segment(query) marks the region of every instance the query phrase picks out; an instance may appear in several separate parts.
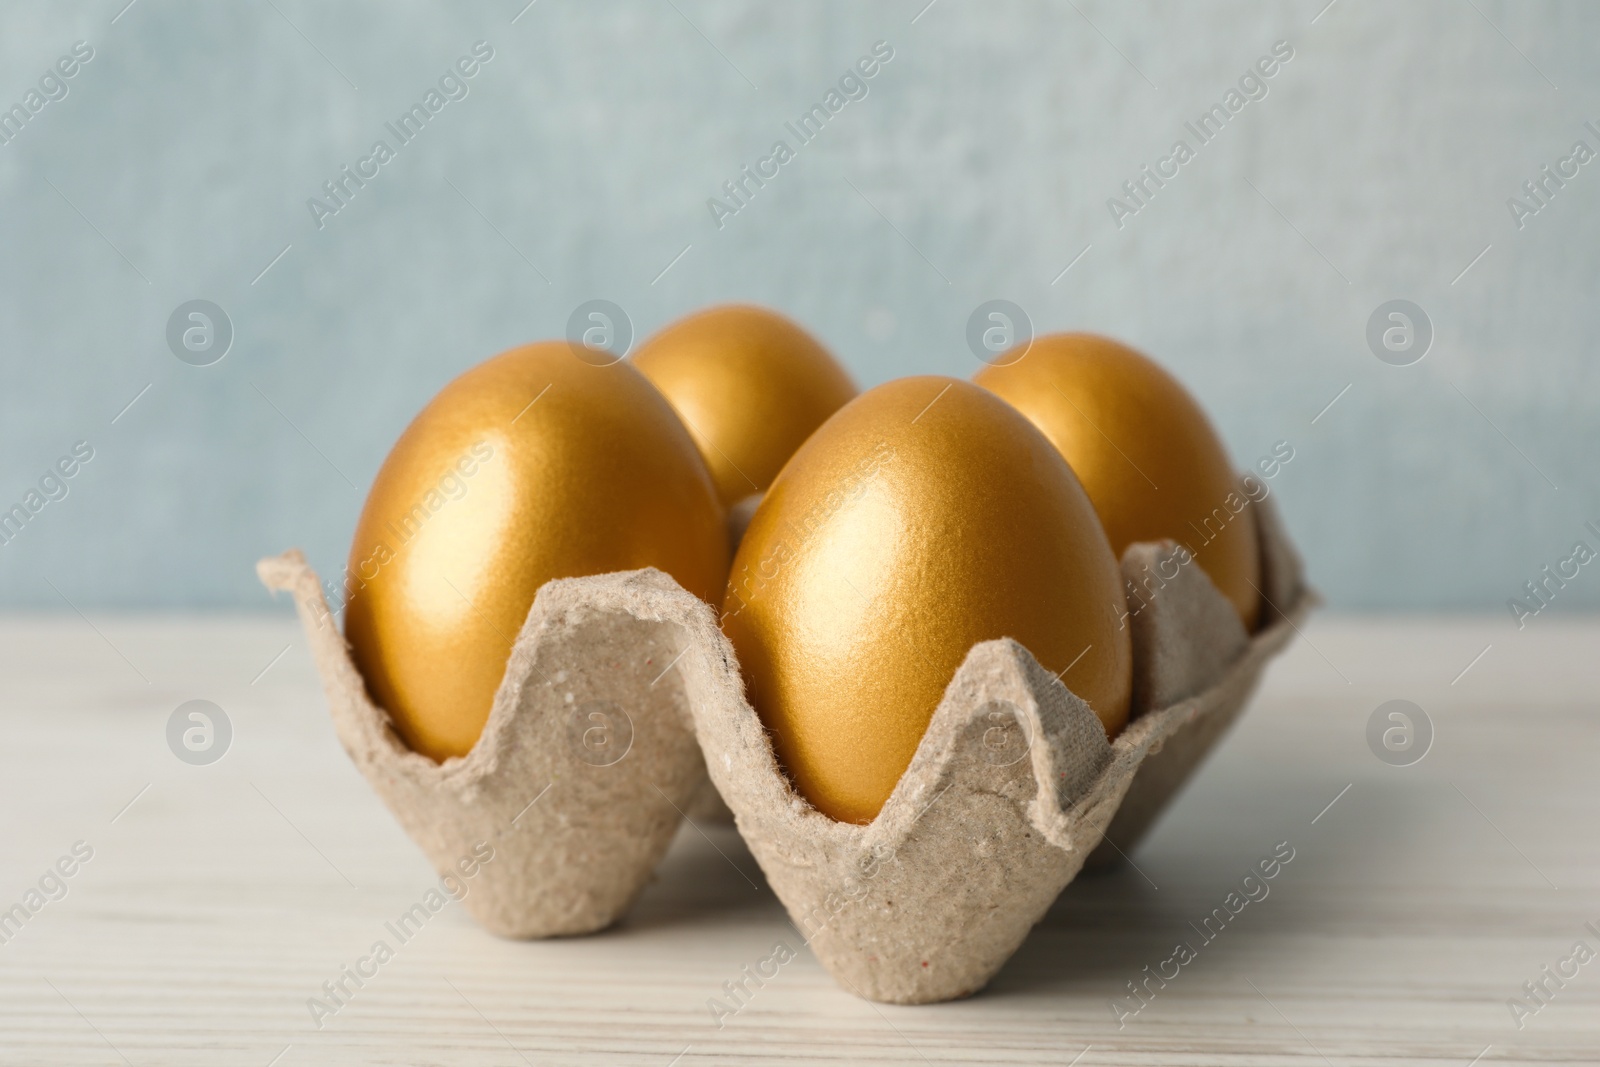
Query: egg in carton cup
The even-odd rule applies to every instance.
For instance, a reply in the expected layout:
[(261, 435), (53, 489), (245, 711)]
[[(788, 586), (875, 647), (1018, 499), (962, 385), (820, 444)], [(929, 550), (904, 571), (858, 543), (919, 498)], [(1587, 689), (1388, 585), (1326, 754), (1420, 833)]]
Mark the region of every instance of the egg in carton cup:
[(490, 932), (515, 939), (592, 933), (613, 924), (632, 904), (670, 844), (687, 810), (709, 786), (683, 682), (684, 663), (696, 658), (677, 615), (711, 609), (664, 574), (653, 569), (547, 582), (539, 591), (513, 648), (481, 737), (466, 755), (439, 762), (408, 747), (385, 711), (372, 700), (315, 573), (298, 549), (258, 562), (258, 574), (268, 589), (291, 592), (326, 694), (337, 736), (358, 769), (441, 875), (481, 842), (493, 846), (495, 861), (482, 867), (463, 905)]
[(1134, 660), (1133, 719), (1109, 742), (1095, 713), (1012, 639), (974, 645), (948, 686), (908, 769), (875, 819), (864, 825), (834, 821), (810, 806), (781, 771), (767, 732), (746, 696), (735, 653), (710, 606), (654, 568), (551, 581), (541, 587), (517, 638), (482, 735), (469, 754), (439, 763), (408, 748), (368, 693), (315, 574), (298, 550), (260, 561), (257, 572), (270, 589), (292, 592), (342, 745), (400, 823), (442, 874), (481, 841), (496, 848), (465, 905), (478, 922), (503, 937), (530, 938), (595, 932), (619, 920), (642, 889), (710, 777), (772, 887), (812, 951), (847, 991), (878, 1002), (927, 1003), (967, 996), (986, 985), (1105, 839), (1129, 851), (1243, 709), (1270, 658), (1284, 647), (1316, 600), (1269, 497), (1246, 509), (1259, 531), (1264, 624), (1252, 635), (1204, 572), (1174, 542), (1132, 544), (1120, 560), (1124, 579), (1142, 593), (1128, 613)]

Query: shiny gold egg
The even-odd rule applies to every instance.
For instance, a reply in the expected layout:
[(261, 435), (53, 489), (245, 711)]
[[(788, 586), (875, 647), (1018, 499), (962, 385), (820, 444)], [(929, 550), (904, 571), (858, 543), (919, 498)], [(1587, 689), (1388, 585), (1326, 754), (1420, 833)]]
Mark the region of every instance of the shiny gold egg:
[(688, 592), (718, 604), (729, 564), (723, 512), (694, 443), (659, 392), (626, 362), (600, 367), (580, 359), (565, 342), (550, 342), (514, 348), (469, 370), (448, 384), (408, 426), (379, 471), (357, 526), (348, 567), (347, 639), (370, 692), (411, 748), (438, 761), (470, 752), (485, 724), (511, 649), (539, 587), (548, 580), (654, 566), (673, 576)]
[(712, 475), (723, 503), (729, 507), (752, 494), (764, 492), (786, 461), (816, 428), (857, 394), (849, 375), (817, 340), (787, 318), (764, 308), (734, 305), (709, 308), (673, 323), (646, 341), (631, 358), (635, 366), (660, 389), (686, 424)]
[(1185, 545), (1222, 594), (1234, 605), (1247, 631), (1255, 628), (1260, 611), (1258, 538), (1253, 516), (1245, 513), (1248, 500), (1221, 441), (1200, 406), (1175, 378), (1139, 352), (1108, 338), (1078, 333), (1038, 337), (1020, 355), (1004, 354), (974, 375), (974, 381), (1014, 405), (1061, 451), (1087, 491), (1118, 557), (1133, 542), (1171, 539)]
[(1057, 451), (1018, 412), (983, 390), (959, 380), (929, 376), (898, 380), (870, 390), (840, 410), (804, 444), (768, 490), (736, 553), (724, 602), (723, 628), (736, 649), (749, 698), (770, 732), (778, 757), (800, 793), (831, 819), (860, 823), (874, 819), (913, 757), (949, 681), (976, 642), (1013, 637), (1091, 706), (1111, 736), (1126, 722), (1131, 686), (1131, 652), (1119, 569), (1085, 492)]

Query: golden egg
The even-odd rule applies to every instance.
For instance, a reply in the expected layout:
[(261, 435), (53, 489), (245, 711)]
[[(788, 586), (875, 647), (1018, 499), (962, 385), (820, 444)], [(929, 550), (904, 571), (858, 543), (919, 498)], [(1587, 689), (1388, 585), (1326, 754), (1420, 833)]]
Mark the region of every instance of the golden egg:
[(1035, 339), (1019, 358), (1006, 354), (974, 375), (974, 381), (1009, 402), (1038, 427), (1063, 454), (1089, 494), (1118, 558), (1130, 543), (1170, 539), (1186, 546), (1202, 569), (1236, 609), (1247, 631), (1254, 629), (1260, 612), (1260, 561), (1256, 526), (1225, 448), (1199, 405), (1177, 380), (1149, 358), (1113, 340), (1089, 334), (1058, 334)]
[(767, 488), (786, 461), (816, 428), (857, 394), (849, 375), (817, 341), (793, 322), (765, 308), (735, 305), (710, 308), (673, 323), (649, 339), (632, 357), (633, 364), (662, 391), (689, 429), (706, 462), (725, 507)]
[(485, 724), (512, 646), (540, 586), (549, 580), (654, 566), (671, 575), (690, 592), (716, 605), (725, 584), (729, 554), (716, 492), (691, 439), (657, 389), (626, 363), (598, 367), (578, 358), (564, 341), (510, 349), (451, 381), (409, 425), (380, 469), (358, 523), (349, 561), (346, 636), (370, 692), (411, 748), (438, 761), (470, 752)]
[(723, 628), (737, 650), (749, 697), (772, 736), (778, 757), (797, 788), (817, 809), (836, 820), (863, 823), (875, 817), (909, 764), (947, 685), (975, 643), (1013, 637), (1091, 706), (1111, 736), (1126, 722), (1131, 686), (1131, 652), (1119, 569), (1088, 498), (1059, 454), (1018, 412), (981, 389), (958, 380), (929, 376), (898, 380), (875, 388), (844, 407), (803, 445), (770, 488), (737, 551), (724, 602)]

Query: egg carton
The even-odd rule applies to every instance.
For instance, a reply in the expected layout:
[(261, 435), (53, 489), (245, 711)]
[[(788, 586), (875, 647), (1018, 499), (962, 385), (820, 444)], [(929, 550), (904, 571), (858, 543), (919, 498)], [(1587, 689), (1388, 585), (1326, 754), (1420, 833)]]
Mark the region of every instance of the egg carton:
[(438, 763), (409, 750), (368, 695), (314, 573), (298, 550), (260, 562), (257, 573), (269, 588), (293, 593), (341, 741), (360, 770), (442, 875), (483, 841), (496, 849), (463, 905), (491, 932), (523, 939), (602, 930), (622, 916), (648, 880), (689, 808), (704, 804), (707, 774), (807, 945), (845, 989), (877, 1002), (924, 1003), (963, 997), (985, 986), (1105, 838), (1127, 851), (1241, 711), (1270, 657), (1283, 648), (1315, 600), (1269, 497), (1241, 514), (1261, 532), (1264, 625), (1248, 636), (1231, 605), (1179, 547), (1170, 542), (1131, 545), (1121, 562), (1126, 579), (1147, 592), (1131, 603), (1135, 719), (1110, 742), (1092, 710), (1012, 639), (989, 640), (974, 646), (952, 678), (910, 765), (876, 819), (866, 826), (835, 822), (812, 808), (783, 776), (712, 608), (654, 569), (551, 581), (541, 588), (516, 641), (482, 736), (470, 754)]

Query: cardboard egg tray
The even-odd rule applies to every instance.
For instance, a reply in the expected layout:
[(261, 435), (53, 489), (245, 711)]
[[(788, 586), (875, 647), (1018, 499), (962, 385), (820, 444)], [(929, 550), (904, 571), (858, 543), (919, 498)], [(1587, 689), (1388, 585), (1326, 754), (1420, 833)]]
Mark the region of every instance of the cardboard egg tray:
[(1087, 860), (1131, 849), (1244, 707), (1270, 657), (1282, 649), (1317, 598), (1303, 582), (1301, 564), (1267, 497), (1238, 516), (1261, 530), (1263, 622), (1252, 636), (1203, 571), (1173, 542), (1132, 545), (1124, 555), (1134, 659), (1133, 720), (1110, 742), (1090, 708), (1010, 638), (976, 644), (949, 684), (914, 758), (876, 820), (866, 826), (834, 822), (808, 805), (782, 774), (713, 609), (655, 569), (551, 581), (541, 588), (518, 636), (483, 734), (469, 755), (439, 764), (408, 749), (369, 697), (314, 572), (297, 550), (261, 561), (257, 571), (268, 588), (292, 592), (328, 698), (338, 736), (359, 769), (441, 874), (483, 841), (496, 849), (464, 905), (488, 930), (514, 939), (581, 934), (605, 928), (627, 912), (685, 818), (714, 808), (707, 776), (809, 947), (845, 989), (877, 1002), (926, 1003), (970, 995), (988, 983)]

